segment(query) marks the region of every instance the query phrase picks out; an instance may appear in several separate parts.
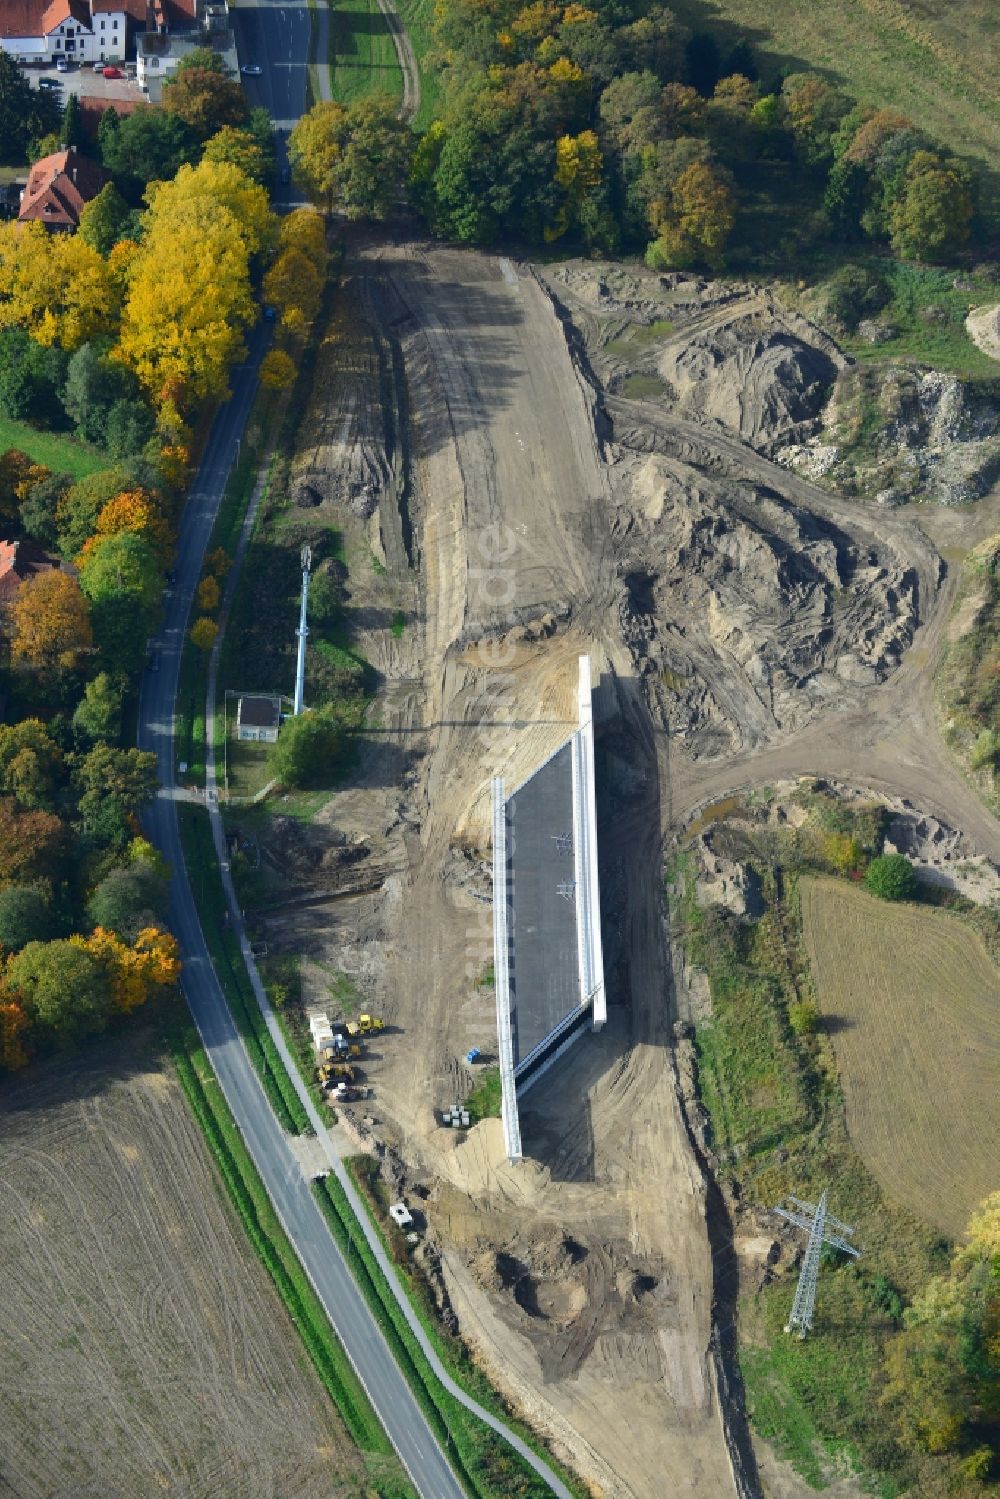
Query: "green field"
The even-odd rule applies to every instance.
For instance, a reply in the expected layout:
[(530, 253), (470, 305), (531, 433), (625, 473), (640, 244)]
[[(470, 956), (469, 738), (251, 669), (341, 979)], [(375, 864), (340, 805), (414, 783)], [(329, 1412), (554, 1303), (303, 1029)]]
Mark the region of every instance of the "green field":
[(0, 415), (0, 453), (14, 447), (24, 452), (37, 463), (43, 464), (55, 472), (71, 474), (76, 480), (110, 465), (110, 461), (104, 453), (69, 436), (40, 431), (24, 423)]
[(333, 96), (340, 103), (350, 105), (365, 97), (381, 94), (398, 101), (402, 96), (402, 76), (391, 35), (376, 0), (328, 0), (330, 7), (330, 50), (329, 59)]
[(741, 33), (756, 46), (765, 82), (780, 70), (818, 69), (863, 103), (893, 106), (948, 144), (959, 154), (977, 159), (992, 173), (1000, 172), (1000, 79), (995, 66), (1000, 38), (1000, 8), (991, 0), (892, 0), (775, 0), (763, 7), (758, 0), (675, 0), (670, 8), (687, 25), (714, 33), (724, 53)]

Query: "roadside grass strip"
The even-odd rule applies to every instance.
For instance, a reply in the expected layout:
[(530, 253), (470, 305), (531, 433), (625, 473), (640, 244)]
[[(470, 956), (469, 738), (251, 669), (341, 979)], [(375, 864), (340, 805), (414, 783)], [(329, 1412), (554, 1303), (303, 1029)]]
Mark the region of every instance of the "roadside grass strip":
[[(474, 1499), (549, 1499), (550, 1486), (501, 1438), (448, 1392), (434, 1373), (376, 1258), (340, 1182), (332, 1173), (312, 1186), (324, 1216), (426, 1417), (444, 1444), (463, 1485)], [(435, 1315), (422, 1305), (405, 1266), (400, 1266), (367, 1199), (366, 1188), (358, 1168), (365, 1158), (345, 1162), (358, 1191), (369, 1222), (391, 1258), (396, 1258), (396, 1273), (404, 1292), (429, 1339), (453, 1379), (493, 1415), (508, 1425), (552, 1467), (572, 1493), (582, 1498), (587, 1491), (554, 1461), (528, 1429), (513, 1421), (489, 1381), (467, 1356), (460, 1366), (439, 1334)]]
[(329, 62), (334, 100), (347, 106), (369, 96), (386, 95), (397, 101), (402, 98), (403, 80), (391, 32), (376, 0), (328, 0), (330, 21)]
[(178, 804), (178, 816), (185, 861), (190, 873), (205, 936), (212, 962), (224, 991), (234, 1021), (263, 1086), (269, 1102), (284, 1130), (300, 1135), (310, 1127), (306, 1111), (278, 1053), (249, 982), (237, 937), (226, 921), (226, 906), (207, 811), (189, 803)]
[(347, 1357), (283, 1229), (226, 1104), (207, 1057), (192, 1027), (186, 1026), (172, 1037), (172, 1050), (182, 1088), (206, 1140), (232, 1202), (254, 1248), (273, 1281), (300, 1334), (322, 1382), (339, 1411), (352, 1439), (363, 1452), (390, 1455), (390, 1444)]

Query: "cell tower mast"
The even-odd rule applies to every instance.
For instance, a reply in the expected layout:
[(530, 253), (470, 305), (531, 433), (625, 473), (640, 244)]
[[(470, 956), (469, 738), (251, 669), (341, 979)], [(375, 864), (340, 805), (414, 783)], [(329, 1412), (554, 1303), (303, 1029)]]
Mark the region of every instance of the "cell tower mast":
[(789, 1196), (786, 1200), (790, 1207), (782, 1205), (771, 1210), (794, 1225), (806, 1229), (809, 1235), (804, 1259), (791, 1311), (785, 1328), (786, 1334), (796, 1330), (802, 1340), (812, 1328), (822, 1247), (827, 1243), (856, 1259), (861, 1252), (847, 1240), (854, 1232), (853, 1228), (830, 1215), (827, 1210), (828, 1193), (825, 1189), (817, 1205)]
[(304, 682), (306, 641), (308, 634), (307, 613), (308, 590), (311, 567), (311, 548), (305, 544), (301, 550), (302, 584), (299, 626), (296, 632), (298, 640), (297, 660), (293, 712), (296, 717), (304, 710)]

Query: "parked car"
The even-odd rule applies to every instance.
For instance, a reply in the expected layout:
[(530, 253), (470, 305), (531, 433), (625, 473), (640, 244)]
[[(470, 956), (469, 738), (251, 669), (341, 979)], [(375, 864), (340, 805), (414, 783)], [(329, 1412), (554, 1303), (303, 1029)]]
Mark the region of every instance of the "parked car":
[(43, 78), (39, 80), (38, 88), (51, 91), (61, 90), (62, 85), (58, 80), (50, 78)]
[(262, 66), (254, 64), (244, 64), (241, 68), (242, 74), (248, 76), (260, 76), (262, 73)]
[(60, 56), (56, 60), (55, 66), (57, 71), (63, 73), (70, 71), (70, 67), (69, 63), (65, 57)]
[(106, 64), (102, 61), (97, 61), (92, 64), (92, 69), (94, 73), (102, 73)]
[(103, 76), (108, 79), (120, 79), (124, 77), (123, 71), (119, 67), (111, 65), (103, 67)]

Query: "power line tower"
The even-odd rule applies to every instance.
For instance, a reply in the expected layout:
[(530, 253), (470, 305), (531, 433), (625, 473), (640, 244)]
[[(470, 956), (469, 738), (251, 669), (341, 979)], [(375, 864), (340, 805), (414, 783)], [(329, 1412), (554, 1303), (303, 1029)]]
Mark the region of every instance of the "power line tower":
[(301, 550), (302, 584), (299, 627), (296, 632), (298, 639), (296, 674), (293, 712), (296, 717), (304, 710), (304, 681), (306, 642), (308, 633), (307, 616), (308, 587), (311, 568), (311, 548), (305, 544)]
[(847, 1240), (854, 1232), (853, 1228), (830, 1215), (827, 1210), (828, 1193), (825, 1189), (817, 1205), (789, 1195), (784, 1202), (792, 1206), (781, 1205), (771, 1210), (787, 1221), (808, 1231), (807, 1247), (791, 1311), (785, 1329), (787, 1334), (796, 1329), (803, 1340), (812, 1327), (821, 1254), (824, 1242), (857, 1259), (861, 1252)]

